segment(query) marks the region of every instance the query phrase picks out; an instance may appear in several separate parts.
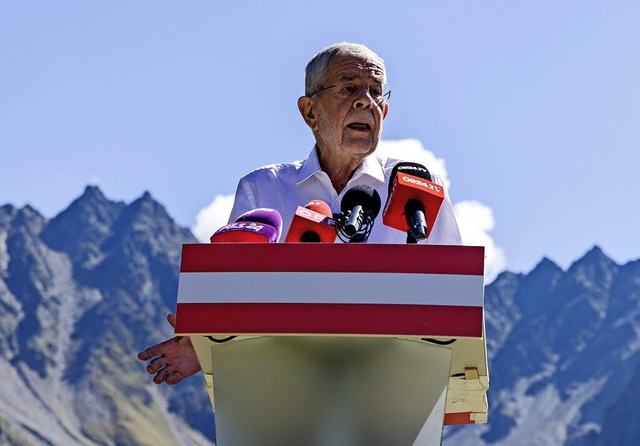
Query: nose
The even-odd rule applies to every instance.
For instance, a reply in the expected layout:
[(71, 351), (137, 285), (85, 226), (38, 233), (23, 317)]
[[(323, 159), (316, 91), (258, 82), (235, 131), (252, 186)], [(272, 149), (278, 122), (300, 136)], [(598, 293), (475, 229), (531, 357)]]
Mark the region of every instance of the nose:
[[(362, 85), (358, 90), (356, 97), (353, 104), (354, 108), (365, 108), (372, 107), (375, 102), (372, 97), (370, 93), (369, 86), (367, 85)], [(364, 95), (362, 93), (364, 89)]]

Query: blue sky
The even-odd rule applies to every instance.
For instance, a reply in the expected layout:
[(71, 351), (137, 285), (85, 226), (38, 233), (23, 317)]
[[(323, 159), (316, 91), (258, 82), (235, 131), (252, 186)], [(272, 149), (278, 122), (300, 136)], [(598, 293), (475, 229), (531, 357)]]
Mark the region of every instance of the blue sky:
[(233, 193), (238, 178), (256, 166), (306, 157), (314, 140), (297, 112), (296, 102), (303, 90), (303, 68), (309, 58), (322, 47), (343, 40), (367, 44), (385, 59), (393, 93), (383, 135), (385, 140), (412, 140), (443, 161), (453, 202), (479, 203), (496, 224), (484, 230), (504, 256), (507, 270), (527, 272), (545, 255), (565, 268), (596, 243), (618, 263), (640, 257), (637, 229), (640, 225), (639, 171), (640, 165), (640, 1), (449, 1), (380, 2), (318, 1), (314, 2), (114, 1), (25, 1), (0, 3), (0, 204), (31, 205), (50, 218), (63, 209), (90, 184), (97, 184), (109, 198), (129, 202), (148, 190), (184, 226), (194, 227), (198, 213), (217, 197)]

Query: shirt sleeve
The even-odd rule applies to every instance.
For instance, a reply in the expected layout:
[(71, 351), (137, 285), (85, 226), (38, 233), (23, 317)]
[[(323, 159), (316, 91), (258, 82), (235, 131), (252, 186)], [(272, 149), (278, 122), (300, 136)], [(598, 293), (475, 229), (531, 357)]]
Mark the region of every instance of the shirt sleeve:
[(235, 222), (238, 217), (242, 214), (258, 207), (256, 203), (255, 196), (252, 191), (251, 187), (247, 180), (243, 177), (239, 181), (235, 195), (234, 202), (229, 219), (229, 223)]

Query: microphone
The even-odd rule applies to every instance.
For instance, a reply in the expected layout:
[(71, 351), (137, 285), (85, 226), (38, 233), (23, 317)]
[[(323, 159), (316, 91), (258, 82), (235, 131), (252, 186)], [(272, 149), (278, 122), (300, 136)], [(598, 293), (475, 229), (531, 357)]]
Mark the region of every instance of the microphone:
[(214, 233), (210, 238), (211, 243), (238, 242), (252, 242), (275, 243), (279, 240), (282, 228), (282, 219), (280, 213), (274, 209), (264, 208), (258, 208), (247, 212), (239, 216), (234, 223), (223, 226)]
[(341, 202), (341, 212), (337, 217), (336, 229), (338, 233), (338, 237), (344, 242), (353, 243), (366, 241), (373, 227), (374, 221), (380, 210), (381, 204), (380, 196), (376, 190), (369, 186), (365, 185), (357, 185), (347, 191), (344, 196)]
[(390, 178), (388, 198), (383, 213), (383, 225), (407, 232), (407, 243), (415, 243), (428, 237), (435, 222), (438, 213), (444, 199), (444, 188), (440, 185), (432, 182), (432, 178), (427, 168), (421, 164), (410, 162), (400, 162), (394, 166)]
[(311, 242), (334, 243), (336, 236), (335, 222), (330, 208), (323, 200), (312, 200), (303, 207), (299, 205), (296, 210), (286, 237), (285, 242)]

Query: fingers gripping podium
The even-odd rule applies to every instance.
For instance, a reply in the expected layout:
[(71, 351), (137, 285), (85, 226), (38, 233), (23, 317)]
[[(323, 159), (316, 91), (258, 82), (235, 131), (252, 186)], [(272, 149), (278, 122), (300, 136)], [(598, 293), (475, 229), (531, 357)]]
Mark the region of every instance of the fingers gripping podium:
[(176, 334), (190, 336), (200, 362), (216, 415), (217, 440), (219, 445), (252, 444), (366, 445), (378, 444), (439, 445), (443, 424), (486, 422), (488, 377), (483, 309), (483, 281), (484, 251), (483, 247), (412, 245), (343, 244), (264, 244), (223, 243), (184, 245), (179, 279)]

